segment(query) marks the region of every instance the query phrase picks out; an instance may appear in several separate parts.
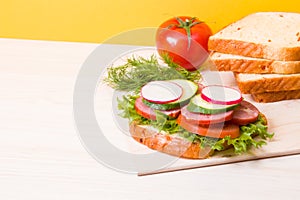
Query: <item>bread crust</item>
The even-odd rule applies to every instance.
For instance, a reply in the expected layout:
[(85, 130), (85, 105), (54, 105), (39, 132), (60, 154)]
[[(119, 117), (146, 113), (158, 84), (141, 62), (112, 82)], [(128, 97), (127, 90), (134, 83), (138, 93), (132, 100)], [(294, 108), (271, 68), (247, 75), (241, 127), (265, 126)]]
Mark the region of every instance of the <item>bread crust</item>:
[(135, 122), (131, 122), (129, 130), (133, 138), (138, 142), (152, 149), (178, 157), (193, 159), (202, 159), (207, 158), (215, 152), (209, 147), (200, 148), (200, 145), (196, 143), (193, 143), (183, 138), (171, 135), (164, 134), (154, 130), (146, 126), (142, 126)]
[[(214, 154), (214, 150), (208, 147), (200, 147), (200, 143), (193, 143), (183, 138), (173, 135), (162, 133), (160, 133), (148, 125), (139, 125), (136, 121), (130, 122), (129, 129), (130, 133), (134, 140), (146, 146), (151, 149), (171, 155), (178, 157), (186, 158), (191, 159), (204, 159), (209, 157)], [(264, 125), (269, 125), (266, 117), (262, 112), (258, 114), (264, 119)], [(223, 146), (224, 150), (230, 148), (231, 146), (224, 142)], [(256, 135), (252, 136), (255, 137)]]
[(236, 40), (231, 39), (227, 39), (217, 38), (213, 36), (211, 36), (208, 42), (208, 46), (209, 50), (224, 53), (244, 56), (248, 57), (268, 59), (282, 61), (299, 61), (300, 59), (300, 46), (292, 47), (279, 47), (271, 46), (264, 44), (255, 43)]
[(257, 102), (265, 103), (272, 102), (282, 101), (284, 100), (299, 99), (300, 97), (300, 90), (290, 90), (292, 91), (288, 91), (270, 92), (266, 92), (262, 93), (252, 94), (253, 99)]
[(287, 74), (300, 73), (300, 61), (275, 61), (268, 59), (247, 59), (247, 57), (231, 58), (226, 58), (218, 57), (218, 53), (212, 53), (210, 57), (212, 62), (214, 63), (218, 71), (230, 71), (242, 73), (270, 73)]
[(254, 94), (268, 92), (274, 92), (283, 91), (296, 90), (300, 89), (300, 76), (293, 76), (283, 75), (279, 77), (268, 78), (264, 78), (249, 80), (242, 80), (239, 75), (240, 74), (236, 73), (235, 76), (237, 83), (238, 86), (241, 92), (245, 94)]

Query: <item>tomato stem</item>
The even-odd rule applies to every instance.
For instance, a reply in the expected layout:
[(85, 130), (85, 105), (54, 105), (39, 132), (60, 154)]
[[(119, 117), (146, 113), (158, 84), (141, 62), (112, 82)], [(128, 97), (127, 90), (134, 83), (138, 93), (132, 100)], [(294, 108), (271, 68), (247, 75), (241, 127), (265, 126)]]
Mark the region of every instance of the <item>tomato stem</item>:
[(177, 22), (178, 20), (179, 25), (175, 25), (179, 28), (181, 28), (185, 29), (186, 33), (187, 33), (188, 41), (188, 49), (190, 48), (191, 44), (191, 39), (192, 41), (191, 34), (191, 27), (200, 23), (203, 23), (200, 21), (194, 21), (197, 19), (194, 17), (190, 19), (186, 19), (184, 22), (181, 18), (177, 17), (176, 18)]

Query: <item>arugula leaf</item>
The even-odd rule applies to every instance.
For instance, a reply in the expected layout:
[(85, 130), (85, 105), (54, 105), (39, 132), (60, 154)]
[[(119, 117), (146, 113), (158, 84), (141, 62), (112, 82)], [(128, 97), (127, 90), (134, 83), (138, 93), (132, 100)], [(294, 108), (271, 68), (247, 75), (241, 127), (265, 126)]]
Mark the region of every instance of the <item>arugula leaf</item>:
[(157, 58), (153, 55), (148, 59), (141, 57), (136, 58), (134, 57), (127, 59), (127, 63), (123, 65), (114, 67), (112, 66), (108, 68), (108, 76), (104, 80), (108, 85), (117, 90), (138, 92), (142, 86), (151, 81), (161, 80), (182, 79), (187, 79), (193, 81), (198, 81), (200, 77), (200, 72), (196, 71), (190, 72), (176, 64), (172, 62), (172, 60), (167, 56), (162, 57), (168, 66), (164, 66), (160, 65)]

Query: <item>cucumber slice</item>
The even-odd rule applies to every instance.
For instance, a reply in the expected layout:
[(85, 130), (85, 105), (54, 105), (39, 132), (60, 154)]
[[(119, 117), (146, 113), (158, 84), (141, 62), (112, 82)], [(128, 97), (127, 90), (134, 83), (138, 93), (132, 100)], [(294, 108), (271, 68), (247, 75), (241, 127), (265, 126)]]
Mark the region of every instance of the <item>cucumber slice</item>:
[(195, 95), (197, 96), (193, 97), (187, 107), (188, 111), (196, 113), (209, 114), (215, 114), (229, 111), (235, 109), (239, 104), (230, 105), (226, 105), (216, 104), (210, 103), (204, 100), (201, 96), (202, 95)]
[(146, 100), (153, 103), (163, 104), (173, 102), (179, 99), (182, 95), (182, 88), (177, 84), (173, 83), (169, 81), (152, 81), (143, 86), (141, 90), (141, 96)]
[(183, 79), (173, 79), (175, 80), (170, 80), (168, 81), (179, 85), (182, 89), (182, 93), (181, 97), (177, 100), (173, 102), (164, 104), (159, 104), (150, 102), (145, 99), (143, 99), (144, 104), (154, 109), (161, 110), (169, 110), (179, 108), (189, 103), (190, 99), (197, 93), (198, 89), (198, 85), (195, 83), (191, 81)]
[(205, 87), (204, 87), (201, 92), (201, 96), (205, 101), (216, 104), (228, 105), (232, 105), (240, 103), (242, 100), (242, 96), (240, 92), (236, 89), (230, 87), (219, 85), (210, 85)]

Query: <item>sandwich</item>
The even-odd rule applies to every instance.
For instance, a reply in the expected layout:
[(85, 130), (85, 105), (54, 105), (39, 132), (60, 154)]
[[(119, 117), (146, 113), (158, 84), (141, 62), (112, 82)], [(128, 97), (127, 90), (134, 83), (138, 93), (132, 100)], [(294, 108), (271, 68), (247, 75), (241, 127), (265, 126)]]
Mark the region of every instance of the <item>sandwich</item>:
[[(156, 58), (152, 57), (150, 59), (140, 58), (129, 59), (126, 64), (121, 66), (108, 68), (108, 75), (105, 80), (109, 85), (115, 89), (125, 91), (124, 95), (118, 99), (118, 107), (121, 116), (128, 119), (129, 127), (129, 131), (133, 139), (139, 143), (151, 149), (179, 157), (193, 159), (203, 159), (214, 155), (214, 153), (221, 152), (227, 150), (232, 151), (236, 154), (240, 154), (248, 151), (252, 148), (258, 148), (265, 144), (274, 135), (267, 132), (267, 118), (252, 104), (244, 99), (238, 89), (220, 85), (203, 85), (199, 71), (188, 71), (173, 63), (167, 63), (162, 66), (158, 63)], [(151, 73), (151, 76), (146, 74), (146, 72)]]
[(259, 12), (247, 16), (229, 25), (209, 38), (208, 46), (211, 52), (210, 56), (211, 60), (219, 71), (231, 71), (235, 73), (237, 84), (242, 93), (247, 94), (251, 94), (254, 100), (258, 102), (272, 102), (299, 98), (300, 90), (299, 82), (300, 78), (300, 30), (297, 28), (300, 27), (300, 13), (276, 12)]

